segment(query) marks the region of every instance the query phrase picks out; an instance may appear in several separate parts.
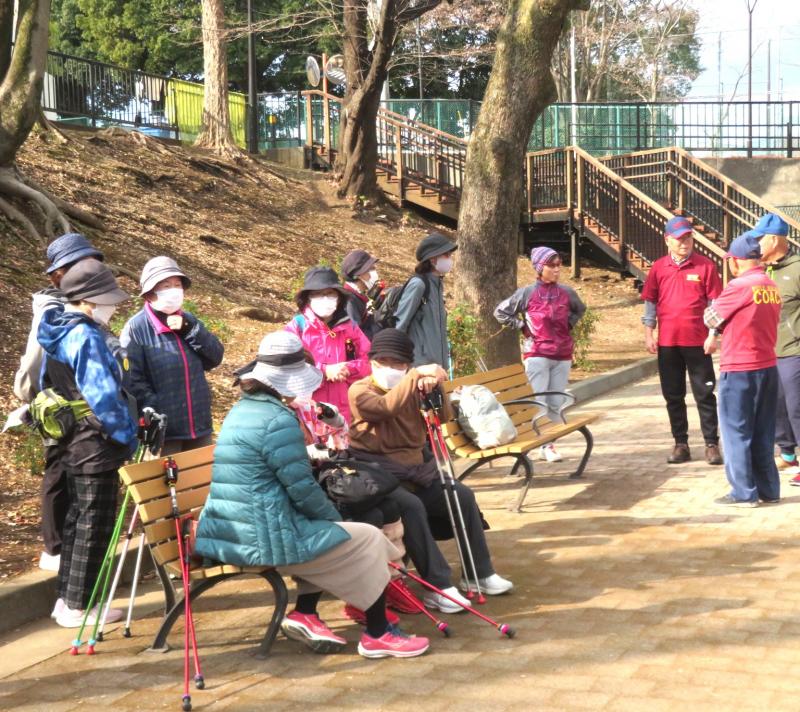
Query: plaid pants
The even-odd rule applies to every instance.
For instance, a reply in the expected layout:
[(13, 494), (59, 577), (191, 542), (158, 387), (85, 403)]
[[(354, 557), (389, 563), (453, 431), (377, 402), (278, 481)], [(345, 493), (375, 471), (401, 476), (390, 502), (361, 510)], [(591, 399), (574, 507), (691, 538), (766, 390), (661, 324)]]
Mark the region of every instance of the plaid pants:
[(117, 471), (111, 471), (89, 475), (83, 474), (71, 474), (67, 476), (69, 507), (64, 526), (58, 582), (58, 595), (72, 609), (84, 609), (87, 605), (114, 528), (119, 485)]

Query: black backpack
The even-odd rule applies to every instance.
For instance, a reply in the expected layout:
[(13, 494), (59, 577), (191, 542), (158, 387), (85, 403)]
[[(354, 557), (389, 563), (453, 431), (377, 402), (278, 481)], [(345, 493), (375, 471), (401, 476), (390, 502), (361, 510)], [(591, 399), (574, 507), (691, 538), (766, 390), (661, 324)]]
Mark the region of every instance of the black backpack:
[(428, 279), (414, 275), (401, 285), (391, 287), (386, 290), (382, 302), (376, 308), (374, 312), (374, 319), (376, 327), (376, 331), (387, 328), (396, 328), (397, 320), (396, 312), (402, 296), (410, 281), (416, 277), (422, 279), (424, 286), (424, 293), (422, 298), (421, 305), (426, 304), (429, 298), (430, 284)]

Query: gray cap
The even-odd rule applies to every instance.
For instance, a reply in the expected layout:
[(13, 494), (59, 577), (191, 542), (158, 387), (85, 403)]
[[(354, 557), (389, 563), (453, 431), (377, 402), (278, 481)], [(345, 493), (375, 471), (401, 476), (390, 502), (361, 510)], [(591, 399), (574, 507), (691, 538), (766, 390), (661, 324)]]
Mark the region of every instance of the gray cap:
[(70, 302), (77, 302), (82, 300), (99, 305), (116, 305), (129, 299), (130, 295), (120, 289), (112, 272), (107, 266), (95, 259), (86, 259), (80, 261), (68, 271), (61, 281), (60, 288)]
[(448, 238), (442, 234), (434, 232), (428, 235), (420, 241), (416, 249), (416, 258), (418, 262), (423, 262), (429, 259), (448, 253), (457, 249), (457, 245)]
[(173, 276), (180, 277), (183, 283), (184, 288), (190, 287), (191, 281), (187, 276), (178, 266), (175, 260), (166, 256), (157, 256), (148, 261), (143, 268), (140, 280), (140, 296), (143, 296), (153, 290), (157, 284), (163, 280)]

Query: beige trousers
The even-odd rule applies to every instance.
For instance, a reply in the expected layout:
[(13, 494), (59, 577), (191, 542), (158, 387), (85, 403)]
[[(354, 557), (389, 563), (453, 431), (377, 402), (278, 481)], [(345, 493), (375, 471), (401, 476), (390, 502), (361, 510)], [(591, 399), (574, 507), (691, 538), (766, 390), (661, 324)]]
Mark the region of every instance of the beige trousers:
[(336, 525), (345, 529), (351, 538), (311, 561), (279, 568), (280, 573), (298, 579), (298, 595), (317, 592), (323, 590), (362, 610), (367, 609), (378, 599), (390, 580), (388, 561), (401, 558), (397, 548), (385, 537), (380, 529), (368, 524), (352, 522), (337, 522)]

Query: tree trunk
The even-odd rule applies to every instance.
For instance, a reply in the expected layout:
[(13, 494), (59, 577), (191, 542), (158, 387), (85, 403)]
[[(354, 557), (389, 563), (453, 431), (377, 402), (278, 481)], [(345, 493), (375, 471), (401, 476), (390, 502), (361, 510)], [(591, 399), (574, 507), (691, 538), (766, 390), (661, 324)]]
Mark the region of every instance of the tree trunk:
[(227, 49), (224, 34), (224, 10), (222, 0), (202, 0), (202, 30), (204, 65), (204, 90), (203, 127), (195, 142), (195, 146), (209, 149), (221, 156), (234, 159), (244, 157), (244, 153), (236, 144), (231, 133), (229, 112), (227, 66)]
[(536, 119), (555, 97), (555, 89), (550, 70), (552, 55), (570, 10), (588, 8), (588, 0), (511, 0), (508, 12), (498, 35), (496, 55), (478, 121), (468, 145), (464, 185), (460, 204), (457, 300), (469, 304), (479, 319), (480, 341), (486, 344), (485, 361), (490, 368), (519, 360), (518, 336), (513, 330), (504, 330), (492, 339), (488, 337), (498, 330), (493, 315), (494, 307), (517, 288), (517, 248), (522, 202), (522, 168), (528, 140)]

